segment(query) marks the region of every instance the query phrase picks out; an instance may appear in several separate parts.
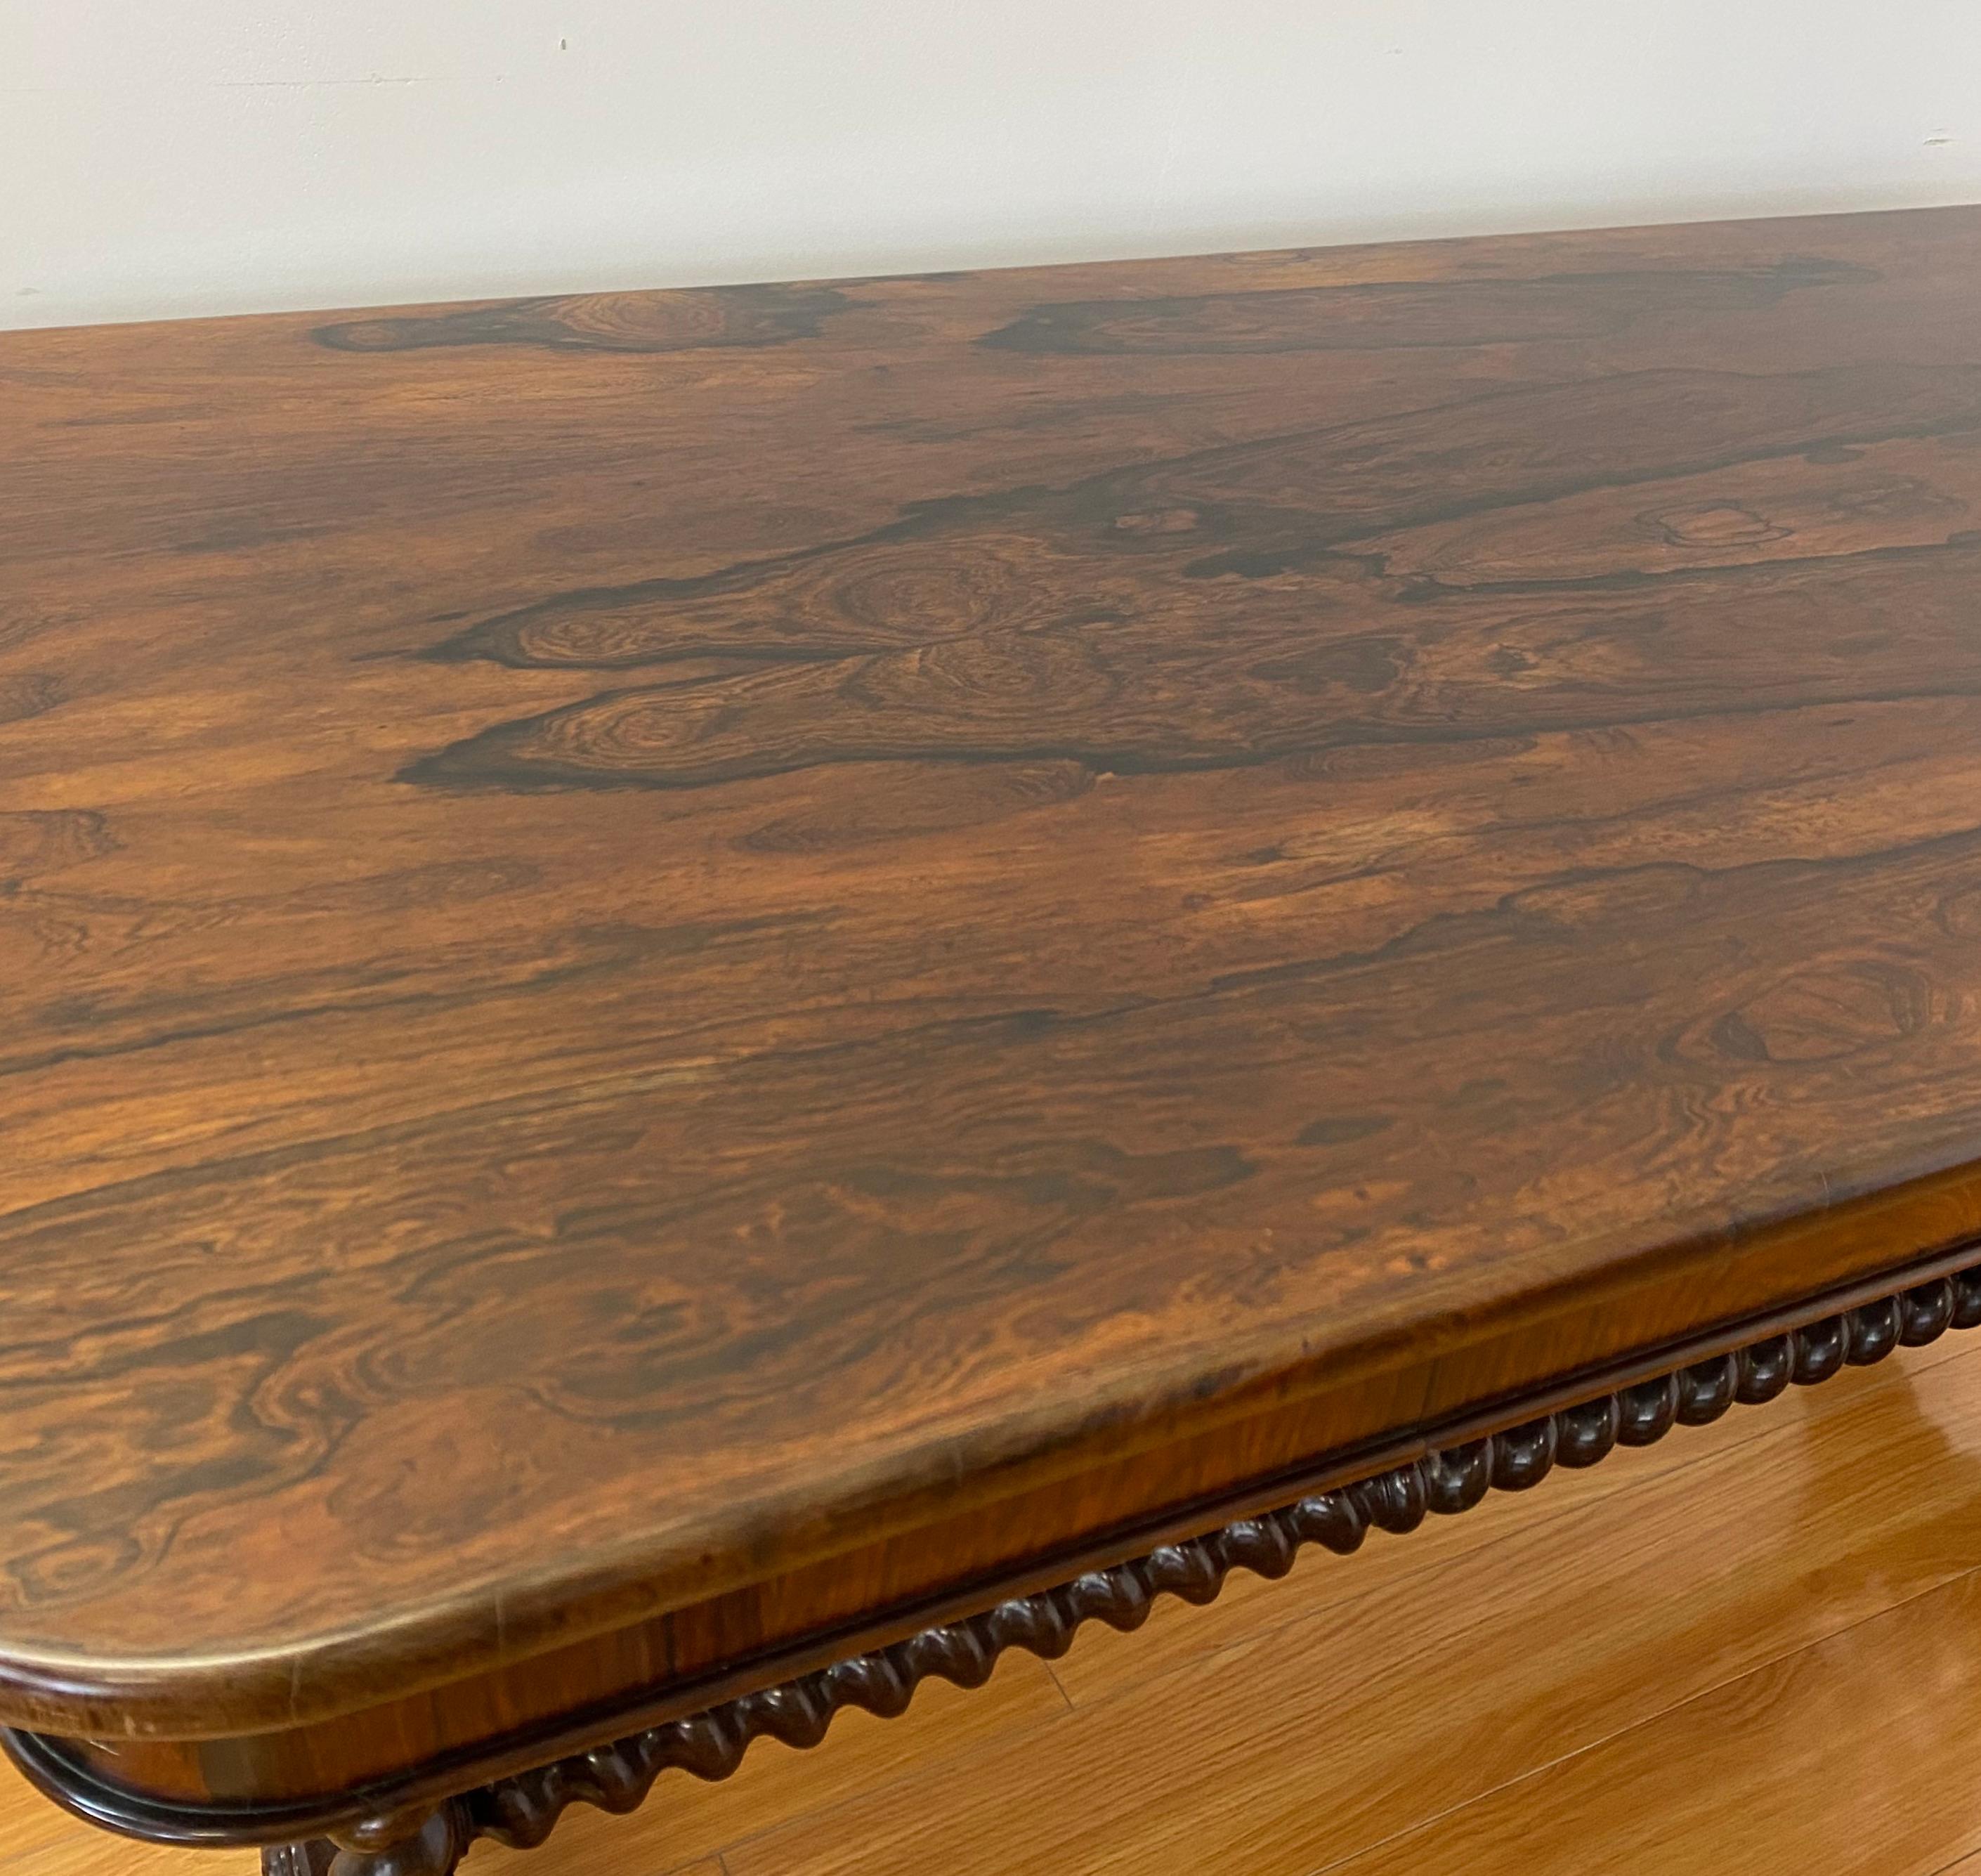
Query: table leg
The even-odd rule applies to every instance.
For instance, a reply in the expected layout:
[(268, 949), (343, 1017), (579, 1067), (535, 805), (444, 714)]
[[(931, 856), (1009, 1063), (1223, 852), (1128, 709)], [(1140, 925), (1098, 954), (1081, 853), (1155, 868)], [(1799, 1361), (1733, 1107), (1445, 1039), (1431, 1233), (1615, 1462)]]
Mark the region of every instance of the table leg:
[(317, 1840), (263, 1851), (262, 1876), (451, 1876), (476, 1833), (461, 1801), (451, 1799), (432, 1811), (398, 1813), (365, 1820), (338, 1833), (335, 1841)]
[(264, 1848), (261, 1853), (261, 1876), (327, 1876), (337, 1848), (326, 1840), (317, 1839), (307, 1843)]

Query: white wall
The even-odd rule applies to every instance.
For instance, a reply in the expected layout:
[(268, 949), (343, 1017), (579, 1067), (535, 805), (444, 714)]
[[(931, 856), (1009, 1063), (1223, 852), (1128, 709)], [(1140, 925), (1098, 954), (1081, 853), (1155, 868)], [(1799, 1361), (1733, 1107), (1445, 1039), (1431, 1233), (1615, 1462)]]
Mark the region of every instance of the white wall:
[(1745, 213), (1981, 200), (1981, 0), (0, 0), (0, 326), (631, 285), (664, 285)]

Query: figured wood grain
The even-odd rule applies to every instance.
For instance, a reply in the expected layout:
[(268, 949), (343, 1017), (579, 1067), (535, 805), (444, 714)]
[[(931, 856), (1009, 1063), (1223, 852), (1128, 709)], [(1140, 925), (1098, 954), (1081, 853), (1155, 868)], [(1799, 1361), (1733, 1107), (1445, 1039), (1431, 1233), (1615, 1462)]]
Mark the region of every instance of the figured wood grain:
[[(1406, 1842), (1442, 1813), (1490, 1825), (1481, 1858), (1518, 1843), (1565, 1872), (1597, 1868), (1639, 1815), (1673, 1870), (1713, 1868), (1744, 1808), (1758, 1802), (1776, 1819), (1748, 1864), (1760, 1876), (1846, 1867), (1863, 1876), (1935, 1874), (1981, 1838), (1959, 1761), (1981, 1708), (1981, 1649), (1934, 1591), (1981, 1561), (1967, 1469), (1981, 1434), (1973, 1341), (1954, 1336), (1748, 1414), (1547, 1481), (1537, 1496), (1492, 1498), (1474, 1513), (1343, 1559), (1311, 1554), (1280, 1584), (1241, 1577), (1208, 1609), (1164, 1604), (1134, 1637), (1090, 1628), (1053, 1671), (1072, 1694), (1071, 1711), (1030, 1657), (1009, 1654), (979, 1693), (928, 1684), (906, 1724), (849, 1713), (815, 1753), (752, 1753), (734, 1780), (716, 1786), (679, 1777), (631, 1817), (574, 1810), (543, 1848), (521, 1854), (481, 1845), (472, 1861), (499, 1876), (717, 1876), (714, 1859), (731, 1850), (777, 1876), (804, 1876), (811, 1847), (845, 1842), (838, 1811), (868, 1826), (881, 1870), (927, 1843), (970, 1869), (1090, 1872), (1084, 1821), (1104, 1784), (1037, 1772), (1044, 1759), (998, 1747), (1103, 1728), (1174, 1786), (1146, 1834), (1131, 1827), (1125, 1848), (1145, 1870), (1189, 1866), (1192, 1846), (1250, 1805), (1286, 1819), (1319, 1868), (1359, 1838), (1334, 1831), (1328, 1761), (1350, 1753), (1343, 1777), (1372, 1788)], [(120, 1844), (63, 1818), (0, 1768), (0, 1868), (25, 1876), (248, 1876), (253, 1855)], [(1933, 1651), (1899, 1674), (1890, 1643), (1823, 1654), (1794, 1708), (1738, 1702), (1723, 1727), (1659, 1722), (1752, 1656), (1723, 1653), (1747, 1624), (1794, 1654), (1796, 1636), (1864, 1634), (1858, 1617), (1902, 1605), (1922, 1609)], [(1631, 1741), (1573, 1814), (1547, 1801), (1537, 1758), (1560, 1741)], [(1477, 1751), (1467, 1699), (1523, 1742), (1511, 1777), (1455, 1810), (1441, 1781)], [(1533, 1674), (1513, 1624), (1551, 1592), (1588, 1613)], [(1287, 1714), (1288, 1689), (1335, 1687), (1343, 1726), (1367, 1721), (1357, 1741)], [(1849, 1582), (1848, 1628), (1831, 1631), (1811, 1583)], [(1510, 1541), (1534, 1579), (1510, 1604), (1501, 1555)], [(1254, 1667), (1247, 1698), (1227, 1709), (1223, 1662)], [(1426, 1701), (1427, 1653), (1467, 1670)], [(1946, 1751), (1931, 1804), (1904, 1777)], [(1633, 1599), (1588, 1602), (1576, 1586), (1630, 1584)], [(1214, 1717), (1215, 1764), (1204, 1764), (1204, 1721)], [(1636, 1794), (1630, 1821), (1601, 1792)], [(1917, 1391), (1904, 1377), (1947, 1369)], [(1702, 1560), (1718, 1571), (1699, 1594)]]
[(348, 1714), (642, 1623), (640, 1668), (685, 1672), (843, 1618), (835, 1595), (923, 1594), (1012, 1564), (1000, 1506), (1029, 1551), (1447, 1414), (1883, 1269), (1979, 1229), (1981, 535), (1981, 215), (1936, 212), (6, 337), (0, 352), (0, 1718), (56, 1731), (218, 1735)]
[[(423, 1691), (292, 1728), (190, 1741), (150, 1740), (128, 1724), (113, 1738), (66, 1741), (14, 1732), (0, 1742), (52, 1798), (98, 1823), (166, 1841), (293, 1842), (379, 1818), (420, 1820), (445, 1808), (456, 1851), (494, 1791), (535, 1792), (541, 1774), (564, 1790), (587, 1790), (606, 1765), (612, 1808), (634, 1805), (678, 1744), (702, 1777), (727, 1777), (749, 1739), (764, 1732), (794, 1744), (815, 1744), (842, 1698), (893, 1714), (927, 1671), (974, 1684), (1012, 1642), (1054, 1653), (1089, 1616), (1139, 1625), (1159, 1584), (1192, 1599), (1217, 1591), (1229, 1563), (1277, 1576), (1304, 1540), (1357, 1548), (1367, 1526), (1418, 1530), (1424, 1512), (1470, 1510), (1489, 1484), (1520, 1491), (1561, 1465), (1584, 1466), (1724, 1413), (1923, 1346), (1981, 1320), (1974, 1242), (1886, 1275), (1511, 1398), (1378, 1448), (1339, 1452), (1128, 1527), (1096, 1514), (1083, 1541), (920, 1601), (893, 1601), (870, 1555), (771, 1580), (760, 1602), (731, 1596)], [(875, 1549), (883, 1566), (937, 1571), (981, 1533), (971, 1520), (953, 1520)], [(1002, 1512), (1040, 1498), (1067, 1515), (1087, 1507), (1090, 1479), (1072, 1489), (1005, 1501)], [(700, 1633), (706, 1651), (686, 1664), (675, 1658), (683, 1634)], [(557, 1811), (528, 1797), (532, 1834)], [(985, 1555), (1020, 1554), (1013, 1540), (981, 1545)]]
[[(359, 1821), (324, 1815), (335, 1842), (388, 1856), (347, 1866), (329, 1841), (296, 1841), (284, 1818), (285, 1844), (265, 1852), (264, 1876), (446, 1876), (475, 1838), (488, 1836), (514, 1848), (538, 1848), (574, 1807), (588, 1804), (618, 1814), (638, 1810), (664, 1774), (676, 1769), (713, 1782), (734, 1777), (757, 1742), (771, 1739), (797, 1750), (816, 1751), (847, 1709), (899, 1718), (930, 1678), (972, 1688), (988, 1682), (1000, 1657), (1015, 1648), (1058, 1661), (1090, 1622), (1137, 1631), (1165, 1596), (1200, 1605), (1216, 1601), (1233, 1571), (1283, 1578), (1309, 1544), (1352, 1557), (1376, 1531), (1412, 1536), (1430, 1519), (1470, 1512), (1492, 1491), (1528, 1492), (1560, 1469), (1586, 1470), (1623, 1449), (1656, 1444), (1678, 1428), (1711, 1424), (1740, 1405), (1769, 1405), (1796, 1386), (1814, 1386), (1981, 1323), (1981, 1268), (1972, 1268), (1453, 1447), (1100, 1569), (705, 1710), (561, 1755), (468, 1791), (442, 1783), (418, 1803), (378, 1805)], [(7, 1751), (43, 1788), (75, 1801), (90, 1771), (33, 1737), (7, 1734)], [(125, 1822), (100, 1804), (83, 1805), (88, 1815)]]

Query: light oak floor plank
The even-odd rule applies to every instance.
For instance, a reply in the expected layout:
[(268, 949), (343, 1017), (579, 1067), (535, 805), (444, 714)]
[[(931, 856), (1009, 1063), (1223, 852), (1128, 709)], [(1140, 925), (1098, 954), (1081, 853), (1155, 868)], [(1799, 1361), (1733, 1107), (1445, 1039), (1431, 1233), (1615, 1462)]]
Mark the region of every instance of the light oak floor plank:
[(1633, 1876), (1696, 1876), (1704, 1845), (1713, 1847), (1712, 1867), (1756, 1876), (1821, 1871), (1824, 1876), (1938, 1876), (1951, 1854), (1981, 1845), (1981, 1781), (1973, 1775), (1974, 1663), (1981, 1658), (1981, 1574), (1970, 1574), (1797, 1653), (1770, 1664), (1332, 1869), (1330, 1876), (1588, 1876), (1612, 1871)]

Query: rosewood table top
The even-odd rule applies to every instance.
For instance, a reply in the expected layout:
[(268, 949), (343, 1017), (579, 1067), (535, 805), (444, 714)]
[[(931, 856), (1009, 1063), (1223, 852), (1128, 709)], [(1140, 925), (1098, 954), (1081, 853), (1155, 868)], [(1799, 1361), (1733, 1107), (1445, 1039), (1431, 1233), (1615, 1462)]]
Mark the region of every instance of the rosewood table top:
[(1981, 1231), (1981, 210), (1955, 210), (8, 335), (0, 358), (0, 1723), (66, 1735), (174, 1741), (309, 1728), (483, 1675), (508, 1726), (527, 1667), (635, 1634), (648, 1678), (711, 1676), (881, 1609), (936, 1605), (1245, 1496), (1326, 1458), (1415, 1451), (1433, 1430), (1929, 1259)]

